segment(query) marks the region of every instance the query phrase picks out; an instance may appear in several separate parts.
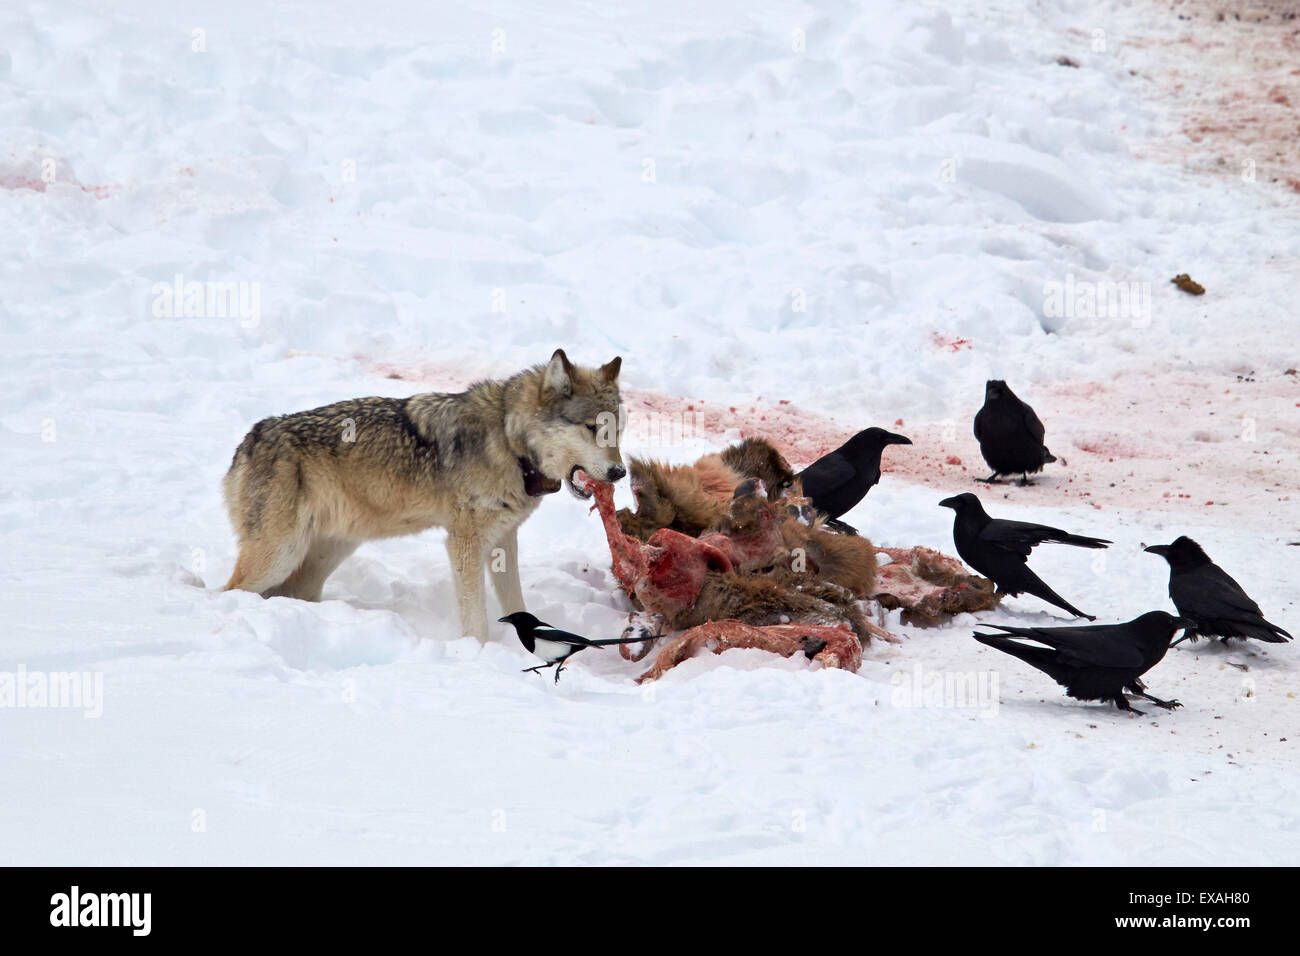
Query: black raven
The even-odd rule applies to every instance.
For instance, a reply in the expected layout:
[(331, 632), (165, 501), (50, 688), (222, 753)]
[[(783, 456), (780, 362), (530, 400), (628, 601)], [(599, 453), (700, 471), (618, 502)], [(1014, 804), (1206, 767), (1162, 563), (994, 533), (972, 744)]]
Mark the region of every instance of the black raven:
[(1025, 591), (1076, 616), (1092, 620), (1096, 618), (1077, 609), (1058, 595), (1027, 566), (1027, 559), (1034, 547), (1045, 542), (1058, 542), (1091, 549), (1105, 548), (1110, 544), (1108, 540), (1076, 535), (1051, 527), (1032, 523), (989, 518), (977, 496), (971, 493), (964, 493), (942, 500), (939, 505), (955, 510), (954, 543), (961, 558), (978, 572), (992, 580), (1000, 590), (1014, 596)]
[(975, 417), (973, 431), (980, 445), (982, 456), (993, 472), (988, 478), (975, 480), (985, 483), (996, 483), (1001, 475), (1022, 474), (1021, 485), (1030, 485), (1029, 474), (1040, 472), (1044, 464), (1057, 460), (1043, 444), (1045, 432), (1044, 426), (1031, 407), (1016, 396), (1003, 380), (988, 380), (986, 384), (985, 403)]
[(1169, 594), (1180, 615), (1191, 620), (1193, 625), (1180, 640), (1219, 636), (1225, 641), (1229, 638), (1252, 638), (1271, 643), (1284, 643), (1292, 638), (1288, 632), (1264, 619), (1260, 608), (1244, 591), (1236, 581), (1214, 563), (1196, 542), (1185, 536), (1180, 536), (1171, 544), (1146, 547), (1145, 551), (1165, 557), (1170, 567)]
[(860, 502), (881, 477), (880, 462), (884, 446), (895, 444), (912, 444), (909, 438), (873, 427), (859, 432), (841, 446), (814, 462), (798, 475), (804, 495), (810, 498), (815, 508), (827, 516), (829, 527), (855, 535), (856, 530), (838, 519)]
[(1152, 611), (1123, 624), (1041, 628), (988, 625), (1013, 636), (1037, 642), (1039, 646), (1022, 643), (1003, 635), (973, 634), (980, 642), (1016, 657), (1050, 676), (1066, 689), (1068, 696), (1081, 700), (1110, 700), (1121, 710), (1143, 714), (1130, 705), (1124, 694), (1126, 690), (1170, 711), (1182, 705), (1176, 700), (1162, 700), (1150, 695), (1140, 677), (1163, 658), (1177, 630), (1192, 623), (1162, 611)]

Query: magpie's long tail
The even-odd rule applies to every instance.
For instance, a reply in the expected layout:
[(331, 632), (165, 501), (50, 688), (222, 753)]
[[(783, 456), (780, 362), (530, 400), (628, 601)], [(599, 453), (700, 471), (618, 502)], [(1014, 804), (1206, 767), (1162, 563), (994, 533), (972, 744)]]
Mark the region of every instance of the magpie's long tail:
[(654, 635), (644, 635), (639, 637), (608, 639), (589, 640), (591, 646), (604, 646), (624, 644), (639, 643), (653, 639)]

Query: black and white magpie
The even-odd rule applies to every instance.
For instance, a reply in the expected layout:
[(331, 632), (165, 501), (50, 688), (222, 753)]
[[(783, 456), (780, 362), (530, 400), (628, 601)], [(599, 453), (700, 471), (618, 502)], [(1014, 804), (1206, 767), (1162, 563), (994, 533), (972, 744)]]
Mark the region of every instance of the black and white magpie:
[(524, 669), (524, 672), (538, 672), (549, 667), (555, 667), (555, 683), (559, 681), (560, 671), (569, 657), (585, 648), (643, 642), (646, 637), (592, 640), (573, 633), (558, 629), (540, 620), (529, 612), (515, 612), (498, 620), (502, 623), (508, 623), (514, 626), (521, 643), (526, 650), (548, 663)]

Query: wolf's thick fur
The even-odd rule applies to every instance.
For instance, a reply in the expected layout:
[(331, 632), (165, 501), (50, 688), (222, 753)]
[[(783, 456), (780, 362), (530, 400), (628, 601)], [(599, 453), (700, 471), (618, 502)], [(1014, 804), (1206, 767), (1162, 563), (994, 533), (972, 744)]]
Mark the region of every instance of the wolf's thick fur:
[(541, 494), (555, 490), (579, 467), (598, 480), (617, 480), (625, 474), (618, 448), (619, 357), (598, 369), (577, 367), (558, 349), (549, 361), (504, 380), (481, 381), (460, 394), (426, 393), (403, 399), (375, 397), (340, 402), (309, 411), (265, 419), (253, 427), (238, 448), (224, 482), (224, 497), (239, 540), (239, 557), (226, 588), (316, 601), (329, 574), (363, 541), (414, 533), (433, 527), (446, 527), (462, 633), (488, 639), (483, 567), (497, 547), (503, 560), (491, 578), (504, 613), (525, 610), (518, 570), (517, 528), (539, 506)]

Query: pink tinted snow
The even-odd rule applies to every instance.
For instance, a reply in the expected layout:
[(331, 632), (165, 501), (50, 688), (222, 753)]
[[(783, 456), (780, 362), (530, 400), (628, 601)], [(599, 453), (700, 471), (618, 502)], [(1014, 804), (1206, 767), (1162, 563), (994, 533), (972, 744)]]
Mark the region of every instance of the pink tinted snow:
[[(630, 434), (645, 438), (647, 421), (687, 422), (688, 437), (723, 447), (738, 436), (765, 436), (783, 451), (797, 470), (834, 448), (860, 429), (874, 424), (909, 436), (915, 444), (887, 448), (881, 465), (886, 480), (933, 486), (937, 495), (973, 490), (987, 501), (1000, 499), (1033, 506), (1086, 505), (1099, 510), (1130, 509), (1196, 516), (1197, 522), (1224, 522), (1295, 535), (1300, 485), (1300, 376), (1293, 372), (1251, 380), (1199, 372), (1119, 374), (1111, 380), (1040, 383), (1020, 391), (1046, 424), (1046, 444), (1061, 461), (1046, 467), (1032, 487), (976, 485), (974, 479), (989, 474), (970, 429), (983, 395), (973, 395), (967, 420), (952, 422), (889, 420), (840, 422), (780, 398), (722, 404), (635, 389), (623, 390)], [(396, 365), (357, 357), (373, 373), (438, 389), (461, 389), (489, 373), (422, 363)], [(655, 442), (636, 441), (638, 452), (654, 456)], [(651, 438), (672, 430), (648, 429)]]
[(1153, 84), (1145, 96), (1169, 118), (1167, 133), (1138, 150), (1138, 155), (1241, 178), (1249, 170), (1249, 182), (1269, 183), (1289, 192), (1300, 192), (1300, 9), (1293, 0), (1253, 0), (1248, 4), (1225, 3), (1220, 0), (1164, 0), (1152, 5), (1157, 14), (1142, 17), (1125, 30), (1120, 47), (1134, 51), (1135, 73)]
[(56, 177), (52, 182), (47, 182), (40, 164), (34, 159), (19, 160), (17, 154), (11, 153), (8, 161), (0, 161), (0, 189), (11, 190), (29, 190), (40, 193), (45, 193), (49, 185), (58, 182), (74, 186), (97, 199), (107, 198), (114, 191), (111, 185), (81, 183), (70, 173), (58, 165), (54, 166)]

